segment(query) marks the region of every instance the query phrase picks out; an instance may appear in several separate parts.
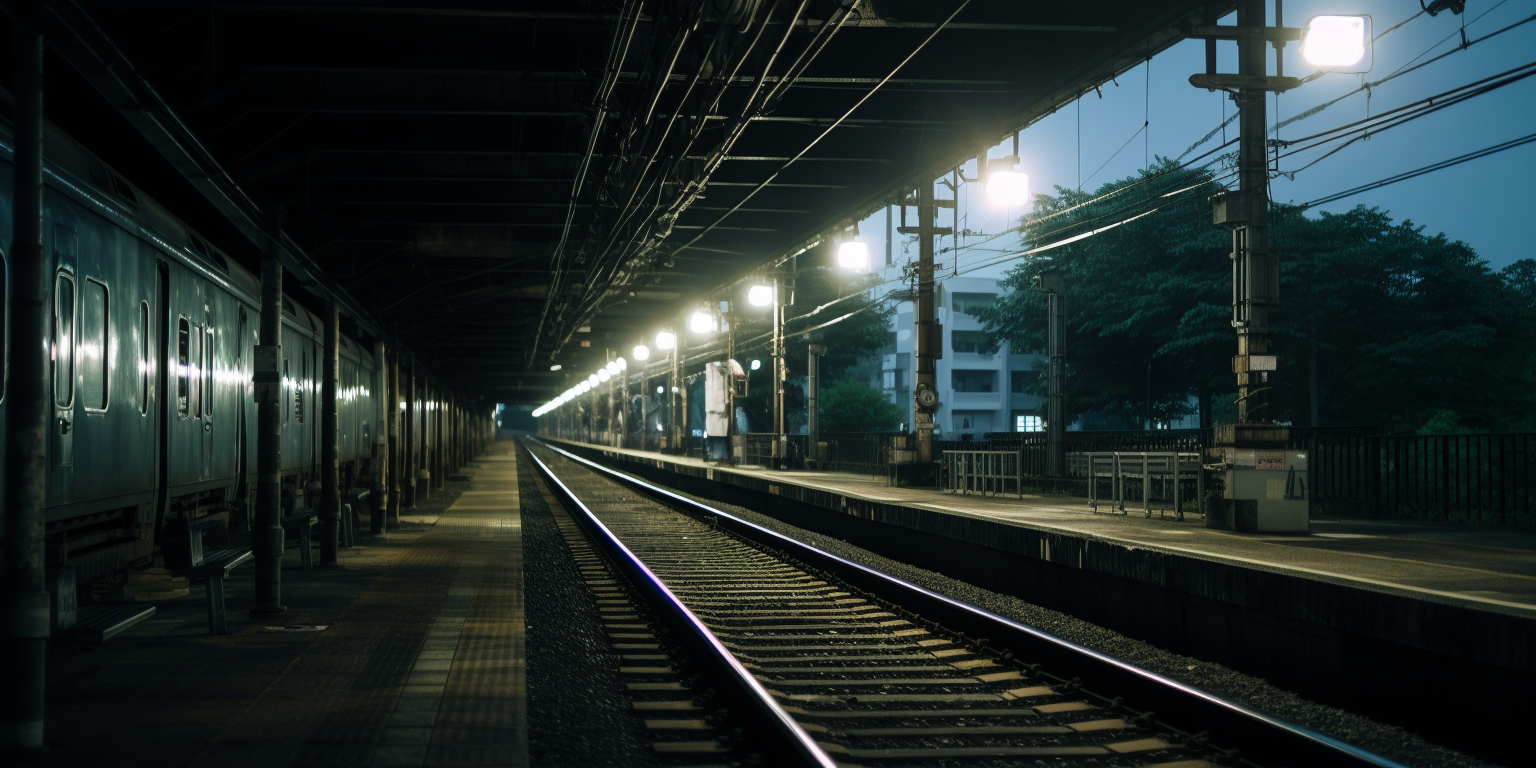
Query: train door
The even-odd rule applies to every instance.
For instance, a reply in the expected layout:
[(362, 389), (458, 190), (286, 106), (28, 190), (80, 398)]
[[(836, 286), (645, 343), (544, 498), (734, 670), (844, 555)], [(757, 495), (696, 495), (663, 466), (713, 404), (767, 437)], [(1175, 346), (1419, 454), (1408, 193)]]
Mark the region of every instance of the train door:
[(61, 226), (55, 226), (53, 244), (55, 259), (51, 345), (52, 383), (55, 418), (52, 426), (50, 451), (54, 486), (51, 490), (57, 494), (68, 494), (74, 457), (73, 445), (75, 428), (75, 366), (77, 310), (77, 289), (75, 268), (77, 236), (73, 229)]

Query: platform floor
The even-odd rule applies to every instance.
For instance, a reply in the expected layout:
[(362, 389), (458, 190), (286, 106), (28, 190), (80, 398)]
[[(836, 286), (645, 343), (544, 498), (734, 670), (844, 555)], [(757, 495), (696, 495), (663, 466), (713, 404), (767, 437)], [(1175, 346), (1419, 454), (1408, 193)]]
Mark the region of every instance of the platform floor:
[(1334, 582), (1409, 592), (1421, 598), (1529, 617), (1536, 616), (1536, 535), (1417, 523), (1357, 520), (1312, 520), (1312, 535), (1242, 534), (1205, 528), (1199, 516), (1187, 516), (1183, 522), (1154, 515), (1148, 520), (1131, 501), (1129, 514), (1094, 514), (1084, 498), (1059, 495), (992, 496), (960, 495), (924, 489), (887, 487), (885, 478), (838, 472), (772, 470), (755, 467), (726, 467), (691, 458), (595, 445), (587, 447), (727, 472), (743, 473), (862, 498), (946, 513), (998, 520), (1226, 561)]
[(335, 764), (386, 766), (526, 766), (528, 757), (520, 512), (514, 445), (503, 441), (466, 470), (471, 485), (448, 510), (421, 505), (435, 523), (420, 522), (342, 553), (340, 569), (299, 570), (296, 551), (290, 546), (283, 576), (288, 615), (251, 622), (252, 570), (245, 566), (226, 584), (231, 635), (208, 637), (202, 585), (193, 585), (187, 597), (157, 603), (158, 616), (89, 651), (53, 649), (49, 660), (47, 741), (51, 749), (38, 765), (203, 766), (210, 768)]

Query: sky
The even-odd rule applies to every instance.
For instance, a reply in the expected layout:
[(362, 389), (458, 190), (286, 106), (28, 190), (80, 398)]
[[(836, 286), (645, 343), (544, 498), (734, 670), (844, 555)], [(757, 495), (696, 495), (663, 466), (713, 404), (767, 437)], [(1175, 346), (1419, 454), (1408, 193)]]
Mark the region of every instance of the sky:
[[(1204, 71), (1204, 43), (1188, 39), (1102, 87), (1102, 96), (1092, 93), (1022, 131), (1019, 168), (1030, 176), (1031, 192), (1054, 193), (1055, 186), (1091, 188), (1133, 175), (1154, 156), (1178, 157), (1234, 111), (1227, 94), (1191, 87), (1188, 75)], [(1340, 101), (1322, 112), (1279, 129), (1282, 141), (1358, 120), (1532, 62), (1536, 55), (1536, 20), (1480, 43), (1476, 39), (1536, 15), (1536, 2), (1525, 0), (1469, 0), (1464, 14), (1421, 15), (1375, 42), (1373, 69), (1364, 75), (1331, 73), (1269, 100), (1270, 126), (1402, 69), (1460, 47), (1462, 26), (1474, 44), (1426, 67)], [(1536, 143), (1529, 144), (1310, 209), (1309, 214), (1344, 211), (1360, 204), (1386, 209), (1396, 221), (1408, 220), (1471, 246), (1494, 270), (1536, 254), (1530, 221), (1536, 213)], [(1301, 203), (1536, 132), (1536, 76), (1354, 143), (1310, 168), (1273, 179), (1270, 191), (1277, 202)], [(1377, 35), (1419, 12), (1419, 3), (1406, 0), (1291, 0), (1285, 3), (1285, 26), (1300, 27), (1312, 16), (1326, 14), (1369, 14)], [(960, 228), (992, 233), (1008, 228), (1027, 208), (1002, 211), (983, 201), (976, 184), (967, 184), (959, 191)], [(976, 268), (1020, 247), (1016, 234), (962, 250), (958, 269)], [(885, 216), (879, 212), (860, 226), (876, 264), (883, 263)], [(1285, 47), (1285, 75), (1302, 77), (1316, 70), (1302, 59), (1298, 44)], [(1218, 43), (1218, 72), (1236, 73), (1236, 43)], [(1327, 147), (1280, 160), (1281, 172), (1296, 170), (1324, 152)], [(974, 270), (973, 276), (1000, 277), (1014, 261)], [(953, 252), (936, 257), (946, 272), (955, 270)], [(1010, 154), (1013, 142), (1005, 141), (989, 154), (994, 158)], [(1219, 136), (1191, 153), (1191, 157), (1219, 145)], [(899, 236), (893, 256), (897, 265), (905, 261)], [(974, 160), (961, 170), (974, 179)], [(1236, 136), (1233, 122), (1226, 138)], [(949, 224), (944, 210), (939, 225)]]

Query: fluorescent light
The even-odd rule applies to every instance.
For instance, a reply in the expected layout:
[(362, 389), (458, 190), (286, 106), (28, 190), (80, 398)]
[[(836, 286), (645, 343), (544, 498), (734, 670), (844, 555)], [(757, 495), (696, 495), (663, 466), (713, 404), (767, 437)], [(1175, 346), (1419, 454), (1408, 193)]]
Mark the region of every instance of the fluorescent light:
[(560, 371), (564, 367), (560, 364), (555, 364), (550, 366), (549, 371)]
[(841, 268), (856, 270), (867, 270), (869, 265), (869, 251), (868, 244), (861, 240), (853, 240), (841, 243), (838, 250), (838, 263)]
[(648, 360), (650, 353), (649, 348), (645, 345), (636, 345), (632, 351), (633, 356), (640, 361)]
[(623, 356), (615, 358), (615, 362), (619, 370), (622, 371), (627, 370), (627, 361)]
[(589, 376), (587, 380), (587, 384), (591, 387), (597, 386), (600, 381), (598, 376), (595, 374)]
[(657, 348), (661, 350), (670, 350), (674, 348), (676, 340), (674, 333), (664, 331), (658, 333), (655, 340)]
[(616, 361), (610, 361), (605, 366), (603, 370), (607, 371), (610, 375), (617, 374), (620, 369)]
[(750, 361), (750, 369), (755, 371), (761, 368), (761, 359), (754, 359)]
[(658, 385), (656, 389), (657, 394), (664, 394), (665, 390), (664, 386)]
[(1363, 16), (1317, 16), (1309, 20), (1303, 31), (1301, 39), (1302, 54), (1305, 60), (1317, 67), (1349, 67), (1359, 62), (1365, 57), (1368, 43), (1369, 19)]
[(605, 382), (611, 379), (612, 375), (606, 367), (602, 369), (599, 369), (596, 375), (600, 382)]
[(990, 204), (1000, 207), (1017, 207), (1027, 203), (1029, 194), (1029, 180), (1027, 174), (1016, 171), (992, 171), (986, 183), (985, 196)]
[(697, 311), (692, 314), (689, 320), (689, 330), (694, 333), (699, 334), (711, 333), (714, 329), (714, 319), (710, 314), (702, 311)]
[(749, 288), (747, 299), (751, 305), (760, 307), (770, 305), (774, 299), (773, 287), (766, 285), (754, 285)]

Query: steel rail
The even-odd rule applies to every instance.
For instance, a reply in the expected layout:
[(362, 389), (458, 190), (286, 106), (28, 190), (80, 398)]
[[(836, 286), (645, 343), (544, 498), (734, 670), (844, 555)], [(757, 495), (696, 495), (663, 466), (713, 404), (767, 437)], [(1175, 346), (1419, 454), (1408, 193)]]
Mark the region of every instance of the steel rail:
[(821, 768), (836, 768), (836, 763), (736, 658), (707, 626), (561, 481), (549, 467), (524, 444), (522, 448), (539, 474), (621, 572), (635, 585), (663, 621), (667, 622), (711, 675), (711, 680), (723, 687), (722, 693), (737, 707), (754, 715), (753, 722), (764, 722), (770, 726), (757, 735), (766, 736), (761, 746), (781, 760), (772, 765), (814, 766)]
[(720, 528), (795, 559), (965, 635), (987, 639), (994, 648), (1011, 650), (1016, 658), (1027, 658), (1058, 675), (1065, 671), (1081, 680), (1083, 688), (1105, 697), (1121, 697), (1147, 710), (1174, 714), (1186, 726), (1197, 723), (1200, 727), (1183, 729), (1191, 733), (1201, 731), (1216, 734), (1222, 747), (1242, 747), (1245, 755), (1258, 756), (1255, 745), (1262, 745), (1262, 761), (1279, 765), (1338, 766), (1373, 766), (1377, 768), (1405, 768), (1397, 763), (1321, 733), (1275, 718), (1126, 662), (837, 556), (668, 490), (607, 467), (540, 440), (529, 440), (650, 498), (690, 514), (708, 517)]

